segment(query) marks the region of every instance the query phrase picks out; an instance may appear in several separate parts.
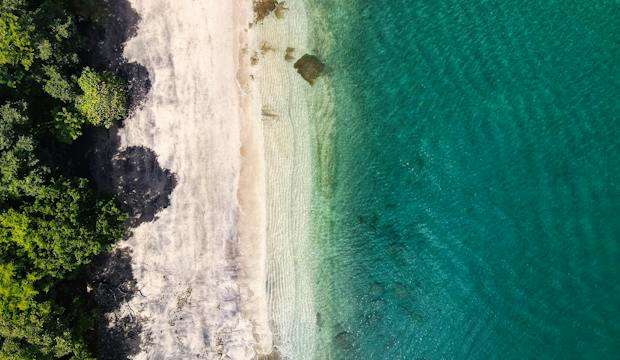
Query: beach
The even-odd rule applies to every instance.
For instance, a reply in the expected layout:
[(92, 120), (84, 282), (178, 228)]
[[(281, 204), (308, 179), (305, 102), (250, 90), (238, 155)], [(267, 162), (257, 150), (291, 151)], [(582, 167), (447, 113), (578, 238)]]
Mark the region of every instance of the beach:
[(269, 16), (256, 26), (261, 54), (257, 69), (257, 80), (260, 85), (265, 147), (268, 221), (267, 226), (268, 241), (267, 248), (269, 253), (267, 266), (269, 307), (274, 338), (279, 354), (291, 359), (312, 359), (316, 346), (317, 322), (313, 288), (316, 262), (316, 250), (311, 247), (310, 214), (313, 179), (312, 130), (310, 111), (311, 87), (294, 69), (293, 63), (303, 55), (310, 52), (309, 27), (304, 1), (288, 1), (287, 10), (280, 16)]
[[(130, 4), (139, 16), (136, 35), (124, 45), (124, 57), (143, 66), (149, 73), (151, 88), (142, 104), (130, 116), (119, 130), (120, 148), (144, 147), (154, 151), (160, 166), (174, 174), (175, 186), (170, 195), (170, 203), (150, 221), (141, 223), (119, 247), (131, 254), (131, 266), (139, 293), (109, 317), (111, 324), (118, 315), (139, 319), (139, 349), (131, 356), (135, 359), (158, 359), (215, 358), (248, 359), (277, 354), (285, 358), (311, 358), (316, 321), (313, 304), (311, 256), (307, 239), (311, 188), (308, 114), (304, 96), (309, 86), (295, 71), (291, 59), (284, 59), (288, 46), (296, 49), (288, 55), (300, 57), (305, 49), (304, 8), (292, 2), (285, 11), (271, 13), (257, 25), (251, 2), (131, 0)], [(119, 177), (129, 175), (117, 168)]]
[(0, 23), (0, 359), (207, 360), (612, 359), (620, 354), (620, 143), (618, 61), (618, 1), (298, 0), (133, 0), (39, 1), (1, 0)]

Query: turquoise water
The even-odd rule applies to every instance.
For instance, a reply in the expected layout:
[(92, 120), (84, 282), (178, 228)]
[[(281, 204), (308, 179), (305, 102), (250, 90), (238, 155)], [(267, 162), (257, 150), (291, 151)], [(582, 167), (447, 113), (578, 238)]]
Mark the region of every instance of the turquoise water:
[(333, 92), (333, 136), (319, 138), (320, 160), (315, 211), (316, 240), (323, 257), (318, 283), (319, 322), (322, 339), (320, 358), (341, 359), (611, 359), (620, 357), (620, 173), (618, 107), (618, 1), (497, 0), (493, 1), (325, 0), (312, 3), (328, 27), (315, 30), (329, 33), (334, 42), (317, 41), (317, 50), (329, 66), (329, 84)]

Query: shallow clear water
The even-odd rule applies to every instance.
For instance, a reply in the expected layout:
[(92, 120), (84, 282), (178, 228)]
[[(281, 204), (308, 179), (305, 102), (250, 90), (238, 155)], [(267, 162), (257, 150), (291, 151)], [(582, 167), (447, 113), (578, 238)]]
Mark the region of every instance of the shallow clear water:
[[(576, 358), (605, 359), (620, 356), (620, 216), (618, 114), (618, 47), (617, 2), (609, 1), (496, 0), (492, 1), (339, 0), (310, 2), (328, 25), (317, 29), (317, 50), (327, 61), (334, 105), (334, 136), (319, 138), (318, 145), (332, 157), (320, 165), (315, 205), (316, 243), (323, 260), (317, 279), (322, 357), (337, 359), (565, 359)], [(328, 32), (333, 40), (329, 48), (319, 32)]]

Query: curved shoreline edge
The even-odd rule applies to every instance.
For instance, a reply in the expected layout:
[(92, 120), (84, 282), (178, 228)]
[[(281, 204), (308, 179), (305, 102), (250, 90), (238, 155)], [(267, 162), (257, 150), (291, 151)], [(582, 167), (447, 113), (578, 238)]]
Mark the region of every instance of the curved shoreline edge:
[(272, 331), (269, 324), (268, 301), (266, 294), (267, 263), (267, 226), (266, 179), (264, 141), (261, 123), (259, 90), (257, 82), (252, 81), (252, 59), (248, 54), (248, 49), (257, 48), (256, 33), (247, 27), (253, 17), (253, 12), (248, 1), (238, 0), (236, 8), (236, 17), (238, 65), (237, 78), (241, 100), (240, 167), (237, 196), (239, 216), (237, 224), (239, 253), (239, 263), (241, 267), (240, 282), (241, 308), (245, 318), (252, 322), (257, 353), (264, 355), (270, 354), (273, 347)]

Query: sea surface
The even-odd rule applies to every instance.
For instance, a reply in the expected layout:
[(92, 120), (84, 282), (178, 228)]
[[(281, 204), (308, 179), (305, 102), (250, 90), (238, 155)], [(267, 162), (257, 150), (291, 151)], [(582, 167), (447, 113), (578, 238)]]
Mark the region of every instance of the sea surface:
[(316, 281), (320, 343), (320, 359), (620, 359), (620, 246), (619, 67), (619, 2), (611, 0), (567, 1), (539, 0), (308, 0), (316, 51), (328, 66), (327, 75), (312, 91), (330, 94), (330, 104), (316, 100), (314, 157), (317, 165), (313, 211), (313, 243), (320, 253), (321, 263)]

